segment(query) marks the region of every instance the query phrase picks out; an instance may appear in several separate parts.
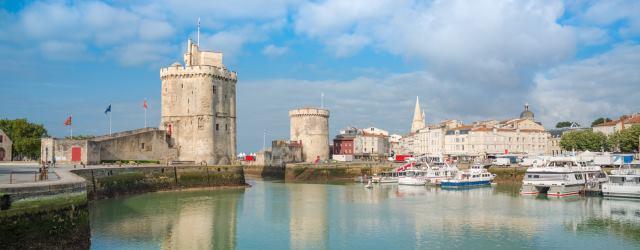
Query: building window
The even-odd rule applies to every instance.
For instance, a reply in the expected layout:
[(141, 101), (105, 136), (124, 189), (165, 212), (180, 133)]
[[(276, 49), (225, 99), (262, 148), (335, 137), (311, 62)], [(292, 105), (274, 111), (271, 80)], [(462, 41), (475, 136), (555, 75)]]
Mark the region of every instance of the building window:
[(229, 131), (228, 130), (228, 124), (225, 124), (225, 130)]
[(220, 130), (219, 129), (219, 124), (216, 124), (216, 131)]
[(141, 143), (141, 149), (144, 149), (145, 147), (145, 143)]
[(216, 86), (213, 86), (212, 91), (215, 95), (216, 92)]
[(3, 141), (3, 137), (4, 136), (0, 135), (0, 143), (4, 142)]

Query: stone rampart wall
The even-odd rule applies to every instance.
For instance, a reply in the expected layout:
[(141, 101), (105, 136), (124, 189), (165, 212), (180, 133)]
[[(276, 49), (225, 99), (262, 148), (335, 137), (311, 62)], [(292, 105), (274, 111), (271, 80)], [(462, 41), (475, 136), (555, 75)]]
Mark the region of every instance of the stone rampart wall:
[(96, 199), (114, 197), (124, 195), (141, 193), (164, 190), (200, 187), (237, 186), (242, 186), (246, 185), (243, 170), (241, 166), (156, 166), (152, 167), (134, 167), (118, 168), (86, 169), (74, 170), (72, 171), (86, 179), (87, 193), (89, 199)]

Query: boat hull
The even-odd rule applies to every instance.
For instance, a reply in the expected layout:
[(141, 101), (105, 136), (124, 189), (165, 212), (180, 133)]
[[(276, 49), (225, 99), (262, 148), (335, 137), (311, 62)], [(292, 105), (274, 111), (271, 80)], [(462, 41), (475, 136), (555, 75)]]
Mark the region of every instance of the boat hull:
[(574, 195), (578, 195), (580, 191), (584, 187), (581, 185), (555, 185), (549, 186), (543, 185), (539, 185), (523, 184), (520, 194), (525, 195), (532, 195), (545, 194), (551, 197), (560, 197)]
[(602, 192), (603, 196), (608, 197), (634, 198), (640, 198), (640, 186), (627, 186), (619, 185), (603, 184), (602, 188)]
[(462, 187), (479, 186), (490, 185), (491, 181), (490, 180), (470, 181), (452, 181), (444, 180), (440, 182), (440, 186), (444, 188), (449, 187)]
[(426, 179), (405, 178), (404, 178), (398, 180), (398, 184), (401, 185), (419, 186), (423, 186), (426, 185)]

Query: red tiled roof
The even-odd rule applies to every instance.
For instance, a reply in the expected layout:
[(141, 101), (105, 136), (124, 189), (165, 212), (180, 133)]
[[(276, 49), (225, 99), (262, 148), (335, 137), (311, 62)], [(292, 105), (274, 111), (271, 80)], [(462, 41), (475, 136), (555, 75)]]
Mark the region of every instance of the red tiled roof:
[(454, 127), (456, 128), (452, 128), (449, 130), (462, 130), (471, 129), (474, 127), (470, 125), (462, 125), (464, 126)]
[(611, 121), (599, 124), (594, 126), (594, 127), (609, 126), (613, 126), (617, 124), (620, 120), (613, 120), (615, 121)]
[(637, 115), (630, 117), (624, 120), (624, 123), (627, 124), (635, 124), (640, 123), (640, 115)]

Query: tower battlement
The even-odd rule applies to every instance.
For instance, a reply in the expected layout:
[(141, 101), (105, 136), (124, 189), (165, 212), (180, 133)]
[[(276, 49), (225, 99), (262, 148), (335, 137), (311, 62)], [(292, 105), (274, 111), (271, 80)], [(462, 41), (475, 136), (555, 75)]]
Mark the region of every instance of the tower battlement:
[(220, 79), (225, 80), (233, 81), (237, 81), (237, 73), (233, 71), (230, 71), (220, 67), (204, 65), (192, 66), (183, 67), (182, 65), (178, 64), (173, 65), (165, 68), (161, 68), (160, 73), (161, 79), (174, 78), (197, 77), (211, 77)]
[(314, 108), (308, 107), (310, 108), (302, 108), (291, 110), (289, 112), (289, 116), (291, 117), (312, 116), (317, 116), (327, 118), (331, 115), (330, 114), (329, 110), (325, 109), (318, 108)]

